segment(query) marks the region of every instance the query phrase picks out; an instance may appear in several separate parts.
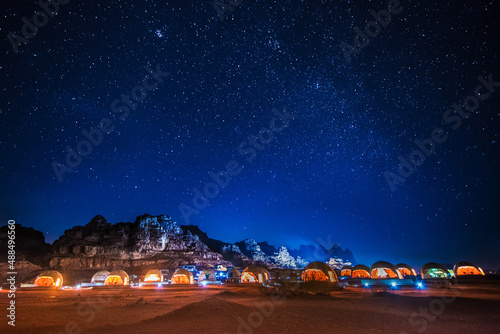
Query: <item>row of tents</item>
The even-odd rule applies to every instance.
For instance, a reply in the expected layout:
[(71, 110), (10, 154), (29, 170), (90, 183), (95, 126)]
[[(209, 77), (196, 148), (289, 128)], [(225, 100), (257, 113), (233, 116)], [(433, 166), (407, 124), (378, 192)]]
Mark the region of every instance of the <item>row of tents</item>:
[[(398, 264), (394, 266), (388, 262), (380, 261), (373, 264), (370, 268), (364, 265), (349, 266), (345, 266), (341, 269), (340, 274), (341, 278), (360, 278), (365, 279), (369, 278), (374, 279), (386, 278), (397, 279), (402, 279), (406, 277), (416, 277), (417, 273), (415, 269), (408, 265), (403, 263)], [(466, 276), (485, 276), (484, 271), (479, 267), (469, 262), (462, 261), (458, 263), (451, 269), (442, 264), (431, 262), (422, 266), (421, 271), (421, 278), (426, 279), (443, 278), (447, 279), (455, 277)]]
[[(249, 266), (241, 272), (235, 268), (228, 269), (224, 278), (226, 282), (240, 283), (264, 283), (269, 281), (270, 277), (269, 272), (264, 268), (256, 266)], [(97, 272), (92, 276), (90, 285), (130, 285), (130, 280), (129, 275), (123, 270), (110, 271), (102, 270)], [(34, 285), (38, 287), (63, 287), (63, 277), (61, 273), (54, 270), (49, 271), (45, 271), (38, 275), (34, 281)], [(170, 284), (194, 284), (195, 276), (193, 272), (183, 268), (179, 268), (171, 275)], [(160, 283), (164, 283), (164, 274), (159, 270), (149, 270), (144, 277), (143, 284)], [(216, 271), (213, 269), (207, 269), (200, 272), (197, 279), (198, 283), (217, 282), (221, 278), (216, 276)]]
[[(417, 277), (417, 273), (414, 268), (406, 264), (393, 265), (388, 262), (382, 261), (376, 262), (370, 268), (364, 265), (346, 266), (339, 270), (334, 270), (327, 263), (317, 261), (311, 263), (301, 271), (300, 278), (302, 282), (319, 281), (337, 283), (341, 280), (352, 279), (383, 279), (400, 280)], [(421, 279), (447, 279), (457, 276), (484, 276), (484, 272), (480, 267), (468, 262), (458, 262), (452, 270), (439, 263), (426, 263), (421, 270)], [(267, 269), (257, 266), (248, 266), (241, 272), (236, 268), (229, 268), (225, 274), (225, 281), (233, 283), (268, 283), (271, 279), (271, 275)], [(122, 270), (113, 271), (101, 270), (94, 274), (91, 280), (91, 285), (129, 285), (131, 282), (128, 274)], [(56, 271), (46, 271), (37, 276), (34, 282), (34, 286), (48, 286), (63, 287), (63, 275)], [(181, 267), (175, 271), (170, 279), (170, 284), (195, 284), (195, 276), (192, 271)], [(200, 271), (197, 277), (198, 284), (210, 283), (220, 281), (220, 277), (213, 268)], [(142, 282), (148, 284), (163, 283), (165, 276), (160, 270), (151, 270), (146, 273)]]

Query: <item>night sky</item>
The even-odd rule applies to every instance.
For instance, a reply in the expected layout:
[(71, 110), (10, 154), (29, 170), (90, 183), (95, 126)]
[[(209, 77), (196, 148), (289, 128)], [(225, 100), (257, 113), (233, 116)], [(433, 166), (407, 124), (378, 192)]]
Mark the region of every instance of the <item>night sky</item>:
[[(348, 61), (339, 45), (353, 45), (357, 27), (363, 31), (367, 23), (376, 19), (369, 12), (387, 10), (389, 1), (239, 1), (220, 18), (211, 1), (69, 1), (33, 36), (22, 42), (23, 15), (33, 22), (33, 12), (41, 10), (35, 1), (10, 1), (1, 4), (1, 55), (0, 144), (1, 226), (9, 219), (42, 231), (50, 243), (74, 225), (85, 225), (93, 216), (102, 215), (110, 222), (132, 221), (143, 213), (169, 215), (180, 224), (196, 224), (211, 237), (229, 242), (251, 238), (293, 248), (302, 244), (335, 242), (352, 250), (358, 262), (369, 265), (376, 261), (406, 262), (419, 267), (429, 261), (454, 263), (465, 259), (488, 268), (500, 268), (499, 116), (500, 82), (479, 90), (482, 98), (489, 95), (470, 116), (446, 124), (442, 115), (455, 104), (461, 104), (481, 83), (477, 76), (499, 82), (499, 1), (448, 1), (430, 2), (400, 1), (398, 14), (392, 14), (391, 21)], [(408, 160), (410, 153), (418, 148), (414, 141), (430, 138), (437, 127), (446, 131), (447, 140), (435, 146), (435, 152), (392, 190), (383, 174), (388, 172), (398, 175), (399, 155)], [(209, 173), (225, 171), (228, 164), (236, 171), (224, 188), (207, 203), (193, 204), (194, 188), (201, 190), (213, 181)], [(78, 143), (87, 139), (83, 132), (98, 128), (104, 119), (103, 129), (114, 131), (93, 136), (98, 146), (79, 146), (86, 155), (70, 173), (66, 161), (66, 146), (76, 151)], [(272, 123), (281, 131), (260, 133), (268, 144), (251, 138)], [(197, 211), (186, 222), (178, 206)], [(19, 36), (16, 54), (9, 37)], [(53, 166), (60, 168), (61, 183)], [(132, 94), (139, 101), (127, 100)], [(461, 114), (451, 111), (450, 118)]]

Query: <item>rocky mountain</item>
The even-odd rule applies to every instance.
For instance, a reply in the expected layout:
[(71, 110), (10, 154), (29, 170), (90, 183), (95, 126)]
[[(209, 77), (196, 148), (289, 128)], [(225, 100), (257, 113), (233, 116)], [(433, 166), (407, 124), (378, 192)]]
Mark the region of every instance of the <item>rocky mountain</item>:
[(135, 223), (125, 223), (109, 224), (103, 216), (96, 216), (86, 226), (75, 226), (53, 243), (49, 266), (55, 269), (62, 268), (81, 269), (85, 268), (100, 269), (106, 269), (112, 267), (134, 267), (154, 263), (159, 263), (175, 266), (196, 263), (203, 265), (211, 265), (218, 263), (225, 262), (221, 254), (210, 250), (198, 237), (187, 231), (183, 230), (167, 215), (153, 216), (146, 214), (136, 218)]
[(347, 247), (344, 251), (338, 244), (333, 243), (325, 242), (318, 245), (303, 245), (298, 249), (289, 251), (290, 255), (297, 257), (301, 257), (305, 262), (309, 263), (315, 261), (329, 262), (333, 267), (340, 267), (344, 265), (355, 265), (356, 261), (351, 251)]
[[(270, 269), (277, 268), (301, 268), (313, 261), (323, 261), (331, 263), (334, 267), (349, 263), (355, 263), (354, 258), (348, 248), (344, 251), (336, 243), (329, 248), (311, 245), (303, 246), (297, 250), (289, 250), (285, 247), (278, 248), (265, 242), (258, 242), (252, 239), (247, 239), (233, 244), (210, 238), (195, 225), (180, 226), (167, 215), (153, 216), (145, 213), (133, 222), (108, 223), (105, 218), (99, 215), (93, 218), (84, 226), (75, 226), (67, 231), (51, 245), (47, 244), (42, 233), (31, 228), (16, 224), (16, 244), (17, 260), (22, 262), (26, 272), (40, 268), (60, 270), (67, 277), (78, 279), (89, 276), (97, 270), (124, 269), (130, 273), (141, 273), (145, 270), (160, 268), (172, 270), (180, 265), (195, 264), (200, 268), (212, 266), (216, 264), (243, 267), (254, 264), (264, 266)], [(7, 226), (0, 227), (0, 244), (3, 246), (7, 236)]]

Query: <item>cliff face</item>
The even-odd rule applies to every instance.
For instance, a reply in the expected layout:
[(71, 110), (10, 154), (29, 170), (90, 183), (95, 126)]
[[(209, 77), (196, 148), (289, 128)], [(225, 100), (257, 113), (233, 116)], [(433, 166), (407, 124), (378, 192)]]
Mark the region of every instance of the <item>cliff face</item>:
[(159, 216), (143, 215), (138, 217), (134, 223), (120, 223), (113, 225), (109, 224), (102, 216), (96, 216), (86, 226), (75, 226), (53, 243), (49, 263), (50, 267), (56, 269), (62, 268), (71, 269), (106, 269), (118, 267), (132, 267), (148, 265), (157, 263), (170, 264), (174, 266), (192, 263), (204, 264), (208, 265), (225, 262), (221, 254), (211, 251), (199, 238), (188, 231), (183, 231), (169, 216), (163, 215)]
[[(214, 239), (209, 238), (206, 233), (200, 230), (198, 226), (192, 225), (180, 226), (183, 230), (197, 236), (202, 242), (208, 246), (211, 251), (222, 254), (224, 260), (231, 262), (233, 266), (244, 267), (251, 265), (262, 265), (269, 268), (273, 268), (277, 266), (272, 261), (271, 257), (263, 253), (259, 245), (255, 240), (249, 239), (233, 244)], [(267, 245), (267, 241), (263, 244)]]

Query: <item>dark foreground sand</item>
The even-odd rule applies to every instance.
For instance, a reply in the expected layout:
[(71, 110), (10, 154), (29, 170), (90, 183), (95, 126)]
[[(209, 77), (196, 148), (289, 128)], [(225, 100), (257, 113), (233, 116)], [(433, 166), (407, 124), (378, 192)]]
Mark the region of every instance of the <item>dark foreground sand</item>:
[(3, 318), (0, 328), (0, 333), (107, 333), (111, 334), (136, 333), (307, 333), (313, 332), (332, 333), (500, 333), (500, 286), (461, 286), (451, 289), (431, 288), (423, 290), (396, 290), (389, 293), (373, 293), (369, 290), (358, 288), (349, 288), (326, 295), (289, 296), (264, 294), (258, 287), (178, 287), (159, 289), (116, 289), (49, 291), (18, 291), (16, 301), (16, 328), (8, 327), (5, 306), (8, 298), (5, 291), (0, 292)]

